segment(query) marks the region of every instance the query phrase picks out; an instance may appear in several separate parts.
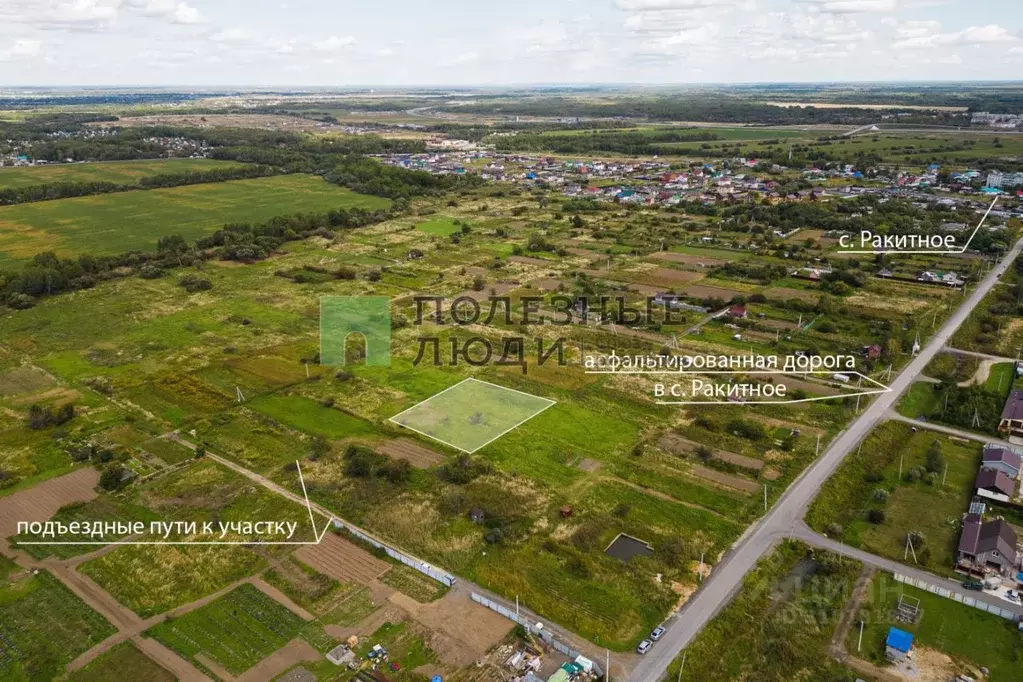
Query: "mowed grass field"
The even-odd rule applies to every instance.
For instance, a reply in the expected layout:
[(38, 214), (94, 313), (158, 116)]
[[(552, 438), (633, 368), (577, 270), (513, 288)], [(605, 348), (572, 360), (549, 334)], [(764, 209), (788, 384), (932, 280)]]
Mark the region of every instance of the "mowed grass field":
[(303, 212), (319, 212), (341, 208), (381, 209), (390, 205), (387, 199), (355, 193), (311, 175), (282, 176), (84, 197), (0, 207), (0, 267), (9, 266), (43, 251), (52, 250), (64, 256), (86, 253), (97, 255), (112, 255), (134, 250), (151, 250), (160, 237), (175, 234), (191, 240), (209, 233), (230, 222), (261, 222), (275, 216)]
[(60, 164), (41, 166), (0, 168), (0, 188), (11, 188), (63, 182), (108, 182), (124, 184), (130, 184), (142, 178), (151, 176), (236, 167), (242, 165), (235, 162), (206, 159), (176, 158), (172, 159), (153, 159), (92, 163)]

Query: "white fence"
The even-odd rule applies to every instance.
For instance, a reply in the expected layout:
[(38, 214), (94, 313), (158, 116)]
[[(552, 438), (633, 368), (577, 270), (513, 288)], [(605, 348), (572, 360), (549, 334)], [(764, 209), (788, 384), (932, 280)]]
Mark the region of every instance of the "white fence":
[(449, 587), (453, 586), (457, 582), (455, 577), (427, 563), (398, 551), (386, 545), (356, 528), (348, 525), (341, 521), (334, 519), (335, 528), (341, 528), (363, 541), (383, 550), (392, 558), (416, 570)]
[[(553, 633), (545, 629), (538, 628), (536, 623), (532, 623), (525, 617), (517, 614), (513, 611), (502, 605), (472, 591), (471, 597), (473, 601), (486, 607), (522, 626), (538, 637), (549, 646), (573, 659), (583, 655), (566, 644), (556, 639)], [(593, 668), (599, 677), (604, 674), (596, 662), (593, 662)]]
[(908, 584), (926, 591), (1004, 618), (1015, 621), (1019, 618), (1016, 612), (993, 605), (955, 591), (896, 573), (893, 578), (898, 582)]

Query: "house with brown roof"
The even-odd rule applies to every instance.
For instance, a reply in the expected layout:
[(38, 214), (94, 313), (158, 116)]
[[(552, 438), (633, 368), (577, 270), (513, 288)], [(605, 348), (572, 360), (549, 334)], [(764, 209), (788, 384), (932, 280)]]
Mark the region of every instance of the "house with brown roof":
[(1003, 408), (998, 428), (999, 432), (1008, 438), (1010, 442), (1023, 444), (1023, 390), (1012, 390)]
[(975, 483), (976, 493), (979, 497), (995, 500), (1001, 502), (1007, 502), (1016, 496), (1016, 486), (1014, 480), (1010, 478), (1003, 472), (997, 469), (981, 468), (978, 473)]
[(1001, 519), (993, 520), (985, 523), (979, 514), (968, 514), (965, 518), (958, 548), (957, 559), (957, 567), (972, 573), (996, 573), (1007, 576), (1013, 576), (1018, 568), (1017, 536), (1008, 523)]
[(1018, 452), (1011, 448), (996, 444), (986, 444), (983, 449), (981, 468), (999, 470), (1012, 479), (1017, 480), (1020, 476), (1020, 472), (1023, 467), (1023, 459)]

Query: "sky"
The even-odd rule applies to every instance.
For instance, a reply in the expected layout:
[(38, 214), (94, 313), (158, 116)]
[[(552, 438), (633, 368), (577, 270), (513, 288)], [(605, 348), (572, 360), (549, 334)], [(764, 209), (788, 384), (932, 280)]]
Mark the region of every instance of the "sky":
[(1023, 79), (1023, 0), (520, 0), (512, 3), (487, 0), (135, 0), (0, 0), (0, 86), (132, 85), (363, 86), (633, 83), (638, 84)]

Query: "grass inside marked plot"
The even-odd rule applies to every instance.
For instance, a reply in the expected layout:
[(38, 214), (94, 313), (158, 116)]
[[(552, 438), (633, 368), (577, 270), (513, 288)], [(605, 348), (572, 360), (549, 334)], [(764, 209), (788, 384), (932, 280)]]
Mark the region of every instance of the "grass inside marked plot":
[(471, 453), (555, 404), (554, 401), (470, 378), (445, 390), (392, 418), (393, 422), (461, 450)]

